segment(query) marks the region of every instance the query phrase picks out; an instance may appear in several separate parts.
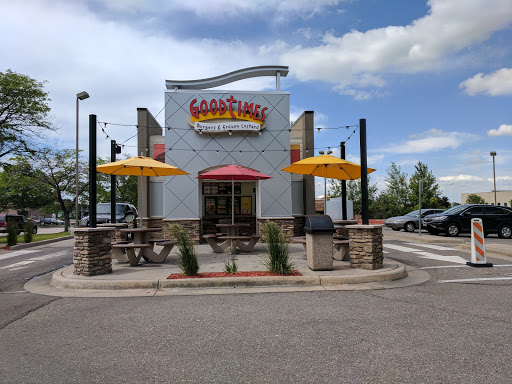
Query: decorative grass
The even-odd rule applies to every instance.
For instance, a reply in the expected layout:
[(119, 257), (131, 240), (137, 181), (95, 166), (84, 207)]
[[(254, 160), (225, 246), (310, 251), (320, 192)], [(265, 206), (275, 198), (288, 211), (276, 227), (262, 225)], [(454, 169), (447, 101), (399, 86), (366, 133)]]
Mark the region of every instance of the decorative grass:
[(182, 226), (178, 224), (173, 224), (169, 230), (171, 237), (173, 237), (178, 247), (178, 254), (180, 258), (177, 264), (186, 276), (195, 276), (198, 274), (200, 267), (197, 258), (196, 253), (196, 249), (192, 241), (188, 232), (184, 230)]
[(295, 267), (291, 260), (288, 247), (289, 242), (279, 226), (274, 222), (268, 221), (263, 224), (263, 240), (267, 243), (268, 249), (268, 254), (264, 259), (264, 263), (269, 272), (285, 275), (291, 274)]

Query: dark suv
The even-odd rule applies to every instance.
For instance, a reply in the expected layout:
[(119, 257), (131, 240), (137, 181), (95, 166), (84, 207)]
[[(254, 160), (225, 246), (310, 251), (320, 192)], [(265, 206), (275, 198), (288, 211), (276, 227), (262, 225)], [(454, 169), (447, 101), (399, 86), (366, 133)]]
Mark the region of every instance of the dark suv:
[(18, 228), (18, 234), (19, 234), (24, 231), (24, 229), (25, 225), (28, 220), (32, 221), (33, 227), (33, 233), (36, 234), (38, 229), (36, 224), (33, 220), (29, 219), (27, 219), (27, 217), (20, 215), (14, 215), (8, 214), (6, 215), (0, 215), (0, 233), (6, 233), (7, 231), (7, 222), (11, 220), (15, 222)]
[(488, 205), (472, 204), (466, 204), (453, 207), (439, 214), (426, 216), (423, 222), (423, 227), (431, 234), (438, 234), (443, 231), (447, 236), (457, 236), (461, 233), (471, 233), (471, 218), (478, 218), (482, 219), (485, 236), (496, 232), (500, 238), (512, 238), (512, 209), (508, 207)]
[[(137, 210), (133, 204), (127, 203), (116, 203), (116, 223), (124, 223), (133, 224), (134, 227), (136, 227), (136, 221), (138, 214)], [(106, 223), (111, 223), (111, 203), (98, 203), (96, 207), (96, 220), (97, 224)], [(80, 224), (82, 226), (89, 226), (89, 216), (86, 216), (81, 219)]]

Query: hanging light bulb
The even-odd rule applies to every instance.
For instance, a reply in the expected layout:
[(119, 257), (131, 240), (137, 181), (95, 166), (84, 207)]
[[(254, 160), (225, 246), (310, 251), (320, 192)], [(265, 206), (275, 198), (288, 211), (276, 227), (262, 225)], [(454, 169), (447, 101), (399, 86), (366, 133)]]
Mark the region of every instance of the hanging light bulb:
[(229, 135), (232, 135), (232, 130), (229, 130)]

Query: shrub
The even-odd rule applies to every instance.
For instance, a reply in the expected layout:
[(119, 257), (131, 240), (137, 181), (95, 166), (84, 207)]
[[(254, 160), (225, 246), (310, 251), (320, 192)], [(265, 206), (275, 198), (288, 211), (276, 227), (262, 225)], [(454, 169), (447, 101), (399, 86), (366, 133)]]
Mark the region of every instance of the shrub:
[(235, 261), (233, 260), (225, 262), (224, 268), (224, 272), (227, 274), (232, 274), (237, 273), (238, 269), (238, 267)]
[(29, 220), (28, 219), (24, 226), (24, 241), (25, 243), (29, 243), (32, 242), (33, 234), (33, 223)]
[(199, 266), (196, 255), (196, 250), (188, 232), (184, 230), (182, 226), (178, 224), (173, 224), (169, 231), (170, 234), (174, 239), (178, 247), (178, 252), (180, 259), (178, 265), (184, 274), (188, 276), (196, 276), (198, 273), (200, 267)]
[(263, 226), (263, 238), (268, 246), (268, 254), (264, 261), (264, 263), (270, 272), (287, 275), (291, 273), (295, 267), (291, 260), (288, 247), (288, 240), (278, 225), (274, 222), (266, 221)]
[(17, 240), (18, 230), (17, 224), (12, 220), (9, 220), (6, 227), (7, 237), (7, 245), (9, 246), (13, 246), (17, 244)]

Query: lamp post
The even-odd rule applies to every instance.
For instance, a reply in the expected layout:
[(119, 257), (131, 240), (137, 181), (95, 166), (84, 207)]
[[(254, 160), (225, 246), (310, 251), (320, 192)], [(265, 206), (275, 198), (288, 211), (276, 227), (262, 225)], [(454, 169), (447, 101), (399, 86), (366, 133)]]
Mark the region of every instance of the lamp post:
[(89, 94), (85, 90), (76, 95), (76, 152), (75, 175), (75, 226), (79, 228), (78, 213), (78, 181), (79, 177), (78, 172), (79, 144), (79, 100), (84, 100), (89, 98)]
[(493, 170), (494, 188), (494, 205), (497, 205), (496, 188), (496, 184), (495, 167), (495, 159), (496, 153), (497, 152), (493, 151), (489, 153), (492, 156), (493, 160)]

